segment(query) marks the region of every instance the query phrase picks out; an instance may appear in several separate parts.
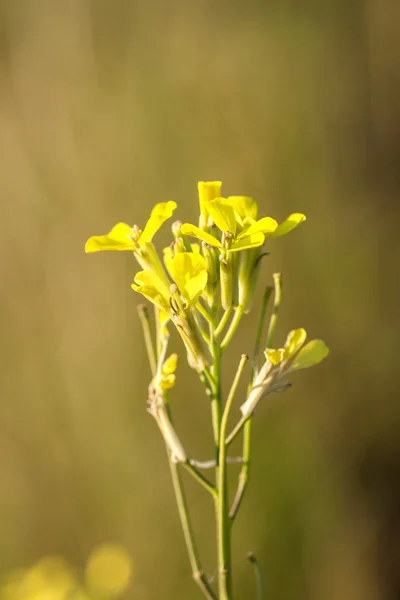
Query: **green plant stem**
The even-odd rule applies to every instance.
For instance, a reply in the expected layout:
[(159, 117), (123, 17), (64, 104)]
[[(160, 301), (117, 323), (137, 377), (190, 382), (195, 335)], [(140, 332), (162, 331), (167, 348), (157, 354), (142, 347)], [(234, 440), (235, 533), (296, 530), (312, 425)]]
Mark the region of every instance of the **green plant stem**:
[(141, 322), (149, 363), (152, 375), (155, 376), (157, 368), (157, 364), (156, 353), (155, 347), (153, 343), (151, 330), (148, 307), (143, 304), (137, 305), (138, 314)]
[(245, 424), (248, 419), (249, 418), (246, 418), (242, 417), (228, 436), (227, 436), (225, 444), (227, 448), (233, 441), (239, 433)]
[[(216, 471), (218, 468), (218, 456), (220, 441), (220, 430), (221, 408), (221, 396), (222, 392), (221, 385), (221, 355), (219, 346), (212, 331), (211, 336), (211, 350), (214, 362), (209, 375), (209, 379), (213, 389), (213, 393), (211, 397), (211, 404), (212, 422), (214, 438), (215, 453), (217, 464)], [(207, 370), (205, 370), (206, 374), (207, 376)]]
[(257, 327), (254, 347), (253, 354), (253, 366), (251, 379), (254, 377), (254, 372), (256, 368), (256, 363), (258, 355), (260, 351), (261, 340), (265, 317), (266, 312), (269, 300), (274, 289), (272, 286), (267, 286), (265, 289), (262, 300), (260, 313)]
[(281, 302), (282, 290), (282, 278), (280, 273), (273, 274), (274, 286), (274, 302), (273, 311), (270, 319), (267, 336), (266, 345), (267, 349), (272, 347), (272, 342), (276, 326)]
[(234, 521), (239, 509), (245, 493), (247, 486), (250, 466), (251, 452), (252, 419), (248, 419), (244, 424), (243, 441), (243, 460), (241, 469), (239, 474), (237, 490), (229, 513), (229, 518)]
[(186, 470), (191, 474), (193, 478), (197, 481), (215, 498), (217, 493), (216, 488), (196, 467), (196, 466), (192, 464), (190, 460), (186, 461), (188, 462), (182, 463)]
[(240, 322), (243, 315), (243, 308), (239, 306), (235, 310), (235, 312), (226, 334), (220, 346), (221, 351), (225, 350), (232, 338)]
[(238, 368), (227, 399), (221, 421), (220, 431), (219, 462), (217, 483), (218, 495), (218, 501), (216, 505), (216, 512), (218, 535), (218, 568), (219, 596), (220, 600), (229, 600), (231, 597), (231, 523), (229, 519), (228, 493), (226, 464), (226, 450), (225, 439), (229, 415), (235, 393), (237, 389), (239, 381), (248, 358), (246, 355), (242, 355)]
[(209, 313), (203, 306), (200, 302), (200, 301), (196, 304), (196, 308), (198, 311), (206, 321), (210, 324), (212, 324), (213, 323), (211, 315)]
[(214, 334), (216, 338), (219, 338), (228, 321), (233, 309), (232, 307), (229, 307), (224, 313), (218, 325), (215, 330)]
[[(232, 521), (235, 519), (242, 501), (248, 484), (251, 456), (252, 419), (247, 419), (243, 425), (243, 438), (242, 461), (242, 466), (239, 474), (237, 490), (229, 514)], [(253, 356), (251, 374), (249, 384), (249, 391), (250, 391), (257, 368), (257, 359), (260, 349), (263, 328), (267, 307), (274, 288), (268, 285), (265, 289), (262, 300), (260, 313), (257, 327), (253, 352)]]
[(182, 528), (188, 553), (193, 578), (202, 591), (205, 597), (209, 600), (217, 600), (217, 597), (211, 587), (204, 572), (201, 567), (197, 549), (194, 540), (193, 532), (189, 515), (186, 498), (184, 494), (183, 487), (179, 470), (179, 465), (173, 462), (170, 456), (170, 453), (167, 447), (169, 463), (175, 496)]
[(253, 566), (255, 574), (256, 579), (257, 591), (257, 600), (263, 600), (264, 595), (263, 590), (263, 583), (261, 570), (258, 562), (255, 556), (252, 552), (248, 552), (247, 558), (251, 565)]

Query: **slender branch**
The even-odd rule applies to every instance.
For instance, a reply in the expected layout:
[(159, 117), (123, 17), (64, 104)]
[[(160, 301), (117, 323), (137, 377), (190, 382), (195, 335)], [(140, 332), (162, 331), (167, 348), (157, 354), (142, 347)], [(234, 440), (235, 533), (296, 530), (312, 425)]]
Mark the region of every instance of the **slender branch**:
[(233, 309), (231, 305), (224, 313), (218, 325), (215, 330), (214, 334), (216, 338), (219, 338), (228, 321), (230, 316)]
[(216, 488), (196, 467), (193, 463), (194, 462), (189, 460), (182, 464), (186, 469), (193, 477), (197, 481), (210, 493), (211, 493), (215, 499), (216, 493)]
[[(253, 353), (253, 372), (256, 367), (256, 363), (257, 359), (260, 349), (262, 334), (264, 324), (265, 316), (268, 304), (270, 298), (274, 288), (271, 286), (267, 286), (265, 289), (262, 300), (261, 308), (258, 322)], [(254, 371), (251, 376), (254, 377)]]
[(228, 395), (221, 421), (220, 431), (219, 464), (217, 481), (218, 493), (217, 513), (218, 533), (218, 555), (219, 577), (219, 592), (221, 600), (229, 600), (231, 591), (231, 560), (230, 533), (231, 525), (228, 516), (228, 497), (226, 463), (226, 449), (225, 440), (229, 414), (238, 385), (246, 363), (248, 359), (248, 355), (242, 355), (238, 368)]
[(137, 307), (138, 314), (141, 322), (147, 353), (152, 375), (155, 376), (157, 367), (156, 350), (152, 338), (148, 307), (143, 304), (139, 304)]
[(244, 425), (243, 446), (242, 467), (239, 474), (237, 490), (229, 513), (229, 518), (233, 521), (237, 514), (244, 496), (247, 486), (249, 473), (251, 454), (251, 442), (252, 420), (248, 419)]
[(266, 345), (267, 349), (271, 347), (274, 334), (276, 326), (281, 302), (282, 290), (282, 278), (280, 273), (276, 273), (273, 275), (274, 285), (274, 302), (273, 311), (270, 319), (267, 336)]
[(173, 462), (167, 448), (170, 469), (179, 515), (187, 549), (192, 572), (193, 578), (202, 591), (205, 597), (209, 600), (217, 600), (217, 597), (211, 587), (204, 572), (201, 567), (197, 549), (195, 543), (185, 495), (184, 494), (181, 478), (179, 470), (179, 465)]
[[(251, 446), (252, 424), (252, 420), (248, 419), (244, 424), (242, 459), (242, 467), (239, 474), (237, 490), (229, 513), (229, 517), (234, 520), (237, 514), (244, 496), (248, 484), (251, 456)], [(260, 349), (263, 327), (268, 303), (274, 288), (271, 286), (267, 286), (264, 291), (258, 323), (256, 333), (253, 354), (252, 367), (248, 392), (251, 389), (257, 369), (257, 359)]]
[(206, 321), (210, 324), (212, 324), (213, 323), (211, 315), (209, 313), (203, 305), (202, 305), (199, 300), (196, 305), (196, 308), (198, 311)]
[(262, 573), (258, 562), (255, 556), (252, 552), (248, 552), (247, 558), (250, 563), (254, 569), (256, 579), (257, 591), (257, 600), (263, 600), (264, 595), (263, 590), (263, 586)]
[(225, 442), (226, 433), (228, 420), (230, 411), (235, 394), (242, 374), (246, 364), (249, 358), (246, 354), (242, 354), (231, 388), (228, 395), (221, 421), (220, 435), (220, 439)]
[(231, 340), (240, 322), (243, 315), (243, 308), (239, 306), (235, 310), (235, 312), (226, 334), (220, 346), (222, 352), (227, 347)]
[(242, 417), (228, 436), (227, 436), (225, 444), (227, 448), (228, 447), (236, 437), (243, 427), (245, 423), (248, 419), (248, 417), (246, 418)]

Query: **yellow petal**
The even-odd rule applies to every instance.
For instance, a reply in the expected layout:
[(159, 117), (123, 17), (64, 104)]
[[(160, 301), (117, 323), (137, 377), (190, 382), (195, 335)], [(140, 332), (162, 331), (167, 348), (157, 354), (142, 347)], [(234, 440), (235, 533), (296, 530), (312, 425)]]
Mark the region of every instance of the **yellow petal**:
[(250, 217), (257, 220), (258, 208), (257, 203), (251, 197), (243, 196), (231, 196), (226, 199), (232, 204), (232, 205), (236, 213), (243, 219)]
[(161, 378), (160, 384), (161, 390), (165, 390), (170, 389), (175, 385), (176, 378), (175, 374), (171, 374), (163, 376)]
[(180, 291), (189, 305), (193, 304), (204, 290), (207, 282), (207, 268), (205, 259), (199, 254), (182, 252), (178, 254), (172, 259), (170, 267), (172, 276)]
[(154, 235), (165, 221), (172, 216), (173, 213), (177, 206), (177, 204), (173, 201), (167, 201), (169, 202), (160, 203), (156, 204), (151, 213), (151, 215), (146, 225), (140, 238), (140, 243), (141, 245), (146, 242), (151, 241)]
[(170, 311), (170, 294), (168, 288), (163, 282), (153, 271), (146, 270), (137, 273), (134, 279), (135, 283), (131, 287), (137, 292), (141, 294), (163, 311), (167, 313)]
[(306, 220), (306, 216), (301, 213), (293, 213), (282, 223), (277, 227), (273, 233), (271, 233), (271, 237), (278, 237), (286, 234), (295, 229), (298, 225)]
[(284, 354), (284, 349), (266, 349), (265, 354), (270, 363), (275, 366), (279, 365), (282, 362)]
[(88, 239), (85, 246), (85, 253), (91, 253), (99, 251), (121, 251), (126, 250), (135, 251), (136, 245), (132, 238), (132, 228), (125, 223), (117, 223), (107, 235), (98, 236), (94, 236)]
[(238, 251), (261, 246), (264, 243), (265, 237), (263, 233), (254, 233), (248, 236), (244, 236), (243, 238), (237, 238), (233, 243), (229, 250), (235, 252), (233, 251)]
[(298, 328), (300, 329), (292, 330), (288, 335), (285, 344), (285, 353), (284, 357), (285, 361), (289, 360), (293, 356), (295, 355), (298, 350), (302, 347), (306, 339), (307, 335), (306, 331), (302, 328)]
[(236, 218), (234, 209), (227, 199), (223, 198), (217, 198), (207, 203), (207, 209), (214, 222), (222, 232), (232, 232), (235, 236), (236, 230)]
[(209, 201), (221, 196), (221, 189), (222, 183), (218, 181), (210, 182), (206, 182), (200, 181), (198, 184), (199, 199), (200, 207), (200, 211), (204, 218), (205, 223), (207, 222), (208, 216), (207, 204)]
[(168, 272), (171, 276), (172, 277), (170, 269), (171, 262), (173, 258), (174, 255), (173, 250), (171, 246), (169, 246), (163, 249), (163, 257), (165, 266)]
[(221, 243), (218, 239), (194, 225), (186, 223), (181, 226), (181, 230), (182, 234), (194, 237), (201, 240), (214, 247), (221, 247)]
[(277, 222), (273, 219), (269, 217), (265, 217), (257, 221), (241, 232), (237, 239), (239, 240), (243, 238), (256, 233), (271, 234), (271, 232), (275, 231), (278, 226)]
[(315, 365), (321, 362), (329, 353), (329, 349), (322, 340), (313, 340), (306, 344), (299, 352), (295, 358), (289, 370), (297, 370), (307, 368)]
[(162, 367), (162, 371), (163, 375), (171, 375), (171, 374), (175, 373), (177, 366), (178, 359), (178, 355), (175, 353), (173, 353), (165, 360)]

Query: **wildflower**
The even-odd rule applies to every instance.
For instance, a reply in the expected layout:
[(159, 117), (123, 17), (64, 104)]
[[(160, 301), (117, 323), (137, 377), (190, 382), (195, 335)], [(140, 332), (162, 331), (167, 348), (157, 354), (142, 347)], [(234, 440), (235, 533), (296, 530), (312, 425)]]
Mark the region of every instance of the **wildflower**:
[(153, 270), (145, 270), (136, 274), (132, 288), (143, 295), (154, 304), (164, 313), (168, 313), (176, 326), (185, 344), (190, 365), (195, 369), (203, 370), (207, 363), (201, 343), (191, 311), (191, 307), (195, 306), (200, 296), (206, 287), (207, 283), (207, 268), (205, 260), (200, 254), (181, 252), (173, 257), (169, 256), (166, 262), (168, 270), (174, 283), (168, 287)]
[(140, 266), (145, 269), (153, 269), (164, 282), (168, 281), (156, 251), (152, 242), (154, 235), (166, 220), (171, 217), (177, 205), (174, 201), (170, 201), (156, 204), (152, 211), (149, 219), (144, 227), (143, 232), (136, 224), (132, 227), (125, 223), (119, 223), (113, 227), (111, 231), (105, 235), (91, 237), (86, 243), (85, 248), (86, 253), (91, 253), (101, 251), (129, 251), (133, 252)]
[[(274, 349), (267, 348), (264, 353), (266, 361), (255, 378), (254, 382), (247, 399), (240, 409), (244, 418), (250, 417), (262, 397), (267, 394), (282, 388), (281, 380), (292, 372), (298, 370), (313, 366), (321, 362), (328, 355), (329, 350), (322, 340), (313, 340), (304, 345), (306, 338), (306, 331), (303, 329), (298, 329), (290, 332), (287, 337), (284, 348)], [(283, 382), (283, 386), (288, 385)]]

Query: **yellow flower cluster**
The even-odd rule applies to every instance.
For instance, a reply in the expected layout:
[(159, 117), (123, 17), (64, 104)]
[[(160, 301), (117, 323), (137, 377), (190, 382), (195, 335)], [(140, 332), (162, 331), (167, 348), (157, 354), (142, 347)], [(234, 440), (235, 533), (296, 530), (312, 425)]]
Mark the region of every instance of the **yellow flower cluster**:
[[(171, 245), (164, 249), (162, 262), (152, 241), (155, 234), (164, 222), (172, 216), (177, 206), (173, 201), (160, 203), (155, 206), (143, 230), (136, 225), (132, 227), (125, 223), (119, 223), (106, 235), (92, 237), (87, 241), (85, 249), (87, 253), (102, 251), (132, 251), (142, 269), (136, 274), (132, 288), (153, 303), (158, 310), (158, 318), (164, 326), (169, 319), (175, 324), (185, 345), (190, 366), (202, 372), (209, 362), (208, 352), (204, 342), (205, 336), (199, 333), (199, 322), (212, 312), (215, 316), (221, 308), (225, 311), (238, 310), (241, 314), (249, 311), (258, 276), (263, 245), (266, 239), (285, 235), (307, 218), (301, 213), (293, 213), (281, 224), (270, 217), (258, 218), (258, 206), (252, 198), (245, 196), (221, 197), (221, 182), (200, 182), (198, 186), (200, 210), (199, 226), (187, 223), (175, 222), (172, 228), (174, 239)], [(194, 237), (198, 242), (190, 241)]]

